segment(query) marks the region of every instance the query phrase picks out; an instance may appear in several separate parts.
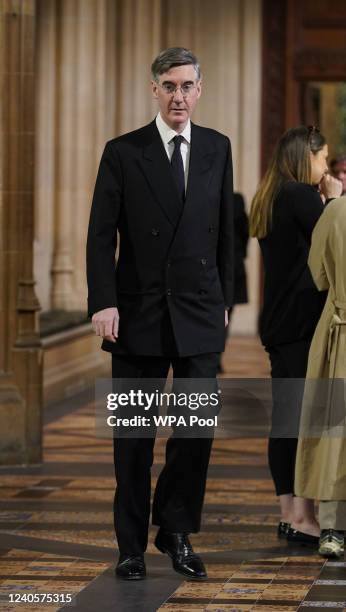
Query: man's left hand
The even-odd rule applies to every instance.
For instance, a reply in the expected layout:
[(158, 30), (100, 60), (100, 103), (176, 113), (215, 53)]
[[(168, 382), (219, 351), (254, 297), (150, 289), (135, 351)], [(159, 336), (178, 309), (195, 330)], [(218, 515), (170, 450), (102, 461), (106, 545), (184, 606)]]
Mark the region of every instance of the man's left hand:
[(229, 318), (228, 311), (226, 308), (225, 313), (225, 327), (227, 327), (229, 322)]

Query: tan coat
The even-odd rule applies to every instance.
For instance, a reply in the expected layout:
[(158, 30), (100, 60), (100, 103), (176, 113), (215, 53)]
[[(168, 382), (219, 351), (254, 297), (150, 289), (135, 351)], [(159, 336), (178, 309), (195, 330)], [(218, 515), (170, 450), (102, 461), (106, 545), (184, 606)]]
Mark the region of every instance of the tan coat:
[(301, 497), (323, 500), (346, 500), (346, 387), (345, 383), (346, 375), (346, 197), (341, 197), (329, 204), (314, 229), (308, 264), (318, 290), (328, 290), (327, 300), (312, 341), (309, 355), (306, 386), (305, 386), (296, 463), (295, 486), (295, 493)]

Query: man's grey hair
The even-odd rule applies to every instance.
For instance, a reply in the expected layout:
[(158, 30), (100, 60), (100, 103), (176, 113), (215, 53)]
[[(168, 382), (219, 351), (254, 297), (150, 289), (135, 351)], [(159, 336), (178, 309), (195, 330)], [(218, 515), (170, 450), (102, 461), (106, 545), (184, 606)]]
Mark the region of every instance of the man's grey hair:
[(154, 60), (151, 67), (152, 77), (154, 81), (158, 82), (160, 76), (174, 67), (184, 65), (192, 65), (195, 69), (198, 81), (201, 77), (200, 66), (197, 57), (188, 49), (181, 47), (173, 47), (162, 51)]

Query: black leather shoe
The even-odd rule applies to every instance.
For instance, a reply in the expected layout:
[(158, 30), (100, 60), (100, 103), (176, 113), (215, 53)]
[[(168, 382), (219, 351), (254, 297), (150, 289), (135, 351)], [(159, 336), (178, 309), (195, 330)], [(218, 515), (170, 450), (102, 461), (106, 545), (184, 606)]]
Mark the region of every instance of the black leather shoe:
[(278, 525), (277, 534), (278, 538), (281, 539), (286, 539), (287, 537), (290, 526), (290, 523), (284, 522), (285, 521), (280, 521)]
[(314, 547), (318, 547), (319, 543), (319, 537), (304, 533), (294, 529), (290, 527), (287, 534), (287, 542), (290, 544), (294, 544), (300, 546)]
[(146, 569), (143, 555), (132, 556), (124, 555), (120, 555), (119, 561), (116, 568), (115, 572), (117, 576), (125, 580), (141, 580), (145, 578), (146, 574)]
[(174, 570), (189, 579), (196, 580), (203, 580), (207, 578), (207, 574), (203, 563), (199, 556), (194, 552), (187, 534), (181, 533), (172, 533), (166, 532), (160, 528), (155, 539), (155, 545), (161, 553), (166, 553), (171, 557)]

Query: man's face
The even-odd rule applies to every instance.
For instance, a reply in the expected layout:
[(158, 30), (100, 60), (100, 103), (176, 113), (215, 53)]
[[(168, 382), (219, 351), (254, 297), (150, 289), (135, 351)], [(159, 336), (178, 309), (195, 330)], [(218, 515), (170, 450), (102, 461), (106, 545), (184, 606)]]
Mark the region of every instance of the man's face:
[(333, 169), (332, 174), (342, 182), (343, 188), (343, 192), (346, 192), (346, 160), (344, 160), (336, 163), (333, 167)]
[(192, 65), (185, 65), (172, 68), (164, 74), (160, 75), (158, 83), (152, 80), (153, 97), (157, 99), (160, 112), (163, 120), (173, 129), (178, 132), (182, 132), (186, 125), (188, 120), (191, 116), (198, 99), (201, 94), (201, 81), (197, 79), (196, 71)]

